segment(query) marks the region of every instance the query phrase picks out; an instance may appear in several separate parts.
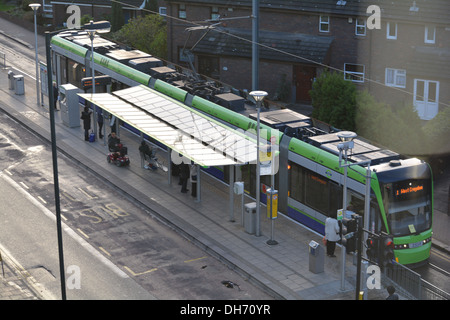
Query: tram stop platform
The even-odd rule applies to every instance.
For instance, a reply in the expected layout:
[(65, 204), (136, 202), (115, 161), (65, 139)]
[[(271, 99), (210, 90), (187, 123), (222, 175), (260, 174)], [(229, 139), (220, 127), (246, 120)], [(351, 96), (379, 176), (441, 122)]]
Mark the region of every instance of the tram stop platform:
[[(299, 300), (318, 300), (327, 299), (350, 300), (354, 299), (356, 267), (348, 254), (346, 261), (345, 289), (341, 291), (340, 258), (340, 246), (336, 248), (336, 258), (325, 257), (323, 272), (315, 273), (310, 271), (309, 243), (313, 240), (321, 245), (322, 237), (280, 214), (274, 222), (274, 239), (279, 243), (275, 245), (266, 244), (271, 234), (271, 221), (265, 217), (265, 206), (261, 210), (261, 235), (257, 236), (247, 233), (241, 223), (241, 203), (240, 196), (235, 197), (235, 222), (229, 222), (229, 186), (202, 173), (201, 201), (197, 203), (190, 193), (182, 194), (176, 177), (169, 186), (166, 173), (161, 170), (151, 172), (142, 168), (138, 149), (140, 137), (123, 129), (119, 133), (121, 140), (127, 148), (131, 163), (129, 168), (117, 167), (106, 162), (107, 147), (101, 140), (91, 143), (85, 141), (82, 127), (70, 128), (63, 124), (59, 114), (55, 111), (58, 152), (65, 154), (103, 179), (120, 189), (130, 197), (138, 201), (188, 239), (241, 274), (244, 279), (262, 288), (276, 299)], [(35, 81), (25, 76), (25, 95), (17, 95), (8, 88), (8, 68), (0, 71), (0, 89), (2, 93), (1, 110), (36, 134), (50, 141), (48, 99), (45, 107), (36, 106)], [(7, 277), (0, 282), (0, 299), (41, 299), (20, 277), (19, 273), (14, 271), (13, 257), (3, 257), (3, 261), (7, 268)], [(448, 237), (449, 219), (442, 205), (435, 212), (433, 244), (448, 250)], [(386, 289), (383, 285), (380, 290), (368, 290), (368, 299), (382, 300), (387, 297)], [(436, 197), (447, 197), (448, 179), (446, 183), (436, 183), (436, 188), (442, 188), (445, 192), (436, 192)], [(159, 157), (165, 157), (163, 151), (159, 151)], [(247, 197), (245, 203), (255, 201)]]

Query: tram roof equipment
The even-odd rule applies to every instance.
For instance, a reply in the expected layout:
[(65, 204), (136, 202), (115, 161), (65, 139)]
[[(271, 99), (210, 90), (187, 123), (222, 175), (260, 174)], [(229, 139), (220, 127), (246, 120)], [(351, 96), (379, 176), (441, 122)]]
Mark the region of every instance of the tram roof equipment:
[[(371, 165), (376, 165), (382, 163), (389, 162), (392, 160), (397, 160), (401, 157), (399, 154), (393, 151), (387, 149), (383, 149), (379, 147), (366, 142), (358, 138), (357, 138), (353, 140), (354, 142), (354, 146), (350, 155), (349, 156), (349, 161), (356, 162), (361, 162), (371, 160)], [(307, 138), (314, 146), (315, 146), (334, 154), (338, 155), (339, 153), (337, 145), (341, 142), (336, 133), (331, 133), (329, 134), (319, 135)]]
[(184, 106), (176, 101), (166, 97), (147, 87), (141, 85), (117, 91), (112, 93), (84, 94), (77, 94), (82, 98), (96, 105), (144, 133), (166, 145), (175, 151), (182, 154), (196, 163), (203, 166), (229, 165), (244, 164), (256, 160), (256, 144), (251, 137), (245, 135), (214, 120)]

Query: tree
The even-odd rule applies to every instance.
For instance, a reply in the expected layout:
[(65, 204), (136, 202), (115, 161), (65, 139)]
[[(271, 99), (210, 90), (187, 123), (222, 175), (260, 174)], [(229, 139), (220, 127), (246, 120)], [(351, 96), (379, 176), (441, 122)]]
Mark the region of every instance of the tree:
[(354, 131), (355, 127), (356, 91), (356, 87), (352, 82), (345, 80), (342, 73), (324, 71), (314, 83), (309, 93), (312, 99), (313, 112), (312, 116), (317, 119), (325, 122), (340, 129)]
[(423, 128), (423, 130), (428, 141), (428, 151), (430, 155), (432, 154), (437, 155), (450, 154), (450, 144), (449, 140), (450, 134), (450, 107), (445, 107), (431, 120), (427, 121)]
[(117, 32), (113, 36), (115, 40), (122, 42), (130, 46), (158, 57), (163, 59), (167, 59), (167, 38), (166, 23), (160, 15), (151, 14), (132, 19)]
[(404, 155), (421, 156), (426, 153), (426, 140), (423, 133), (421, 121), (412, 105), (402, 104), (391, 106), (385, 103), (379, 102), (366, 91), (358, 93), (356, 101), (357, 105), (355, 118), (356, 132), (361, 136), (371, 141)]

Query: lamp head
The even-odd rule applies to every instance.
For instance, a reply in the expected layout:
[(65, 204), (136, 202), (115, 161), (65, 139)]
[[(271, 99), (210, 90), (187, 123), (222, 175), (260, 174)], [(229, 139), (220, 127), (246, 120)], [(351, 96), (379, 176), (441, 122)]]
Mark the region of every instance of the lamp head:
[(83, 29), (87, 31), (87, 32), (102, 33), (106, 33), (110, 32), (111, 26), (110, 22), (106, 21), (101, 21), (95, 22), (91, 20), (91, 21), (83, 26)]
[(33, 4), (29, 4), (29, 8), (30, 6), (32, 10), (36, 12), (40, 7), (42, 5), (38, 3), (31, 3)]
[(254, 98), (256, 102), (261, 102), (268, 94), (267, 92), (263, 91), (251, 91), (249, 94)]
[(353, 132), (349, 131), (341, 131), (337, 133), (338, 138), (343, 142), (347, 142), (352, 141), (357, 137), (357, 134)]

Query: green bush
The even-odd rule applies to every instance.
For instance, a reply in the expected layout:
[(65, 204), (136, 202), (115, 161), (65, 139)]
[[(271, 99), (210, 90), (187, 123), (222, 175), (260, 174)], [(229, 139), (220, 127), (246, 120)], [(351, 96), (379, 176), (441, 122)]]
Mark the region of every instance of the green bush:
[(312, 100), (313, 111), (312, 116), (317, 119), (327, 123), (338, 128), (353, 131), (355, 130), (356, 89), (355, 85), (351, 82), (345, 80), (342, 73), (332, 72), (323, 72), (320, 76), (314, 83), (310, 92)]

